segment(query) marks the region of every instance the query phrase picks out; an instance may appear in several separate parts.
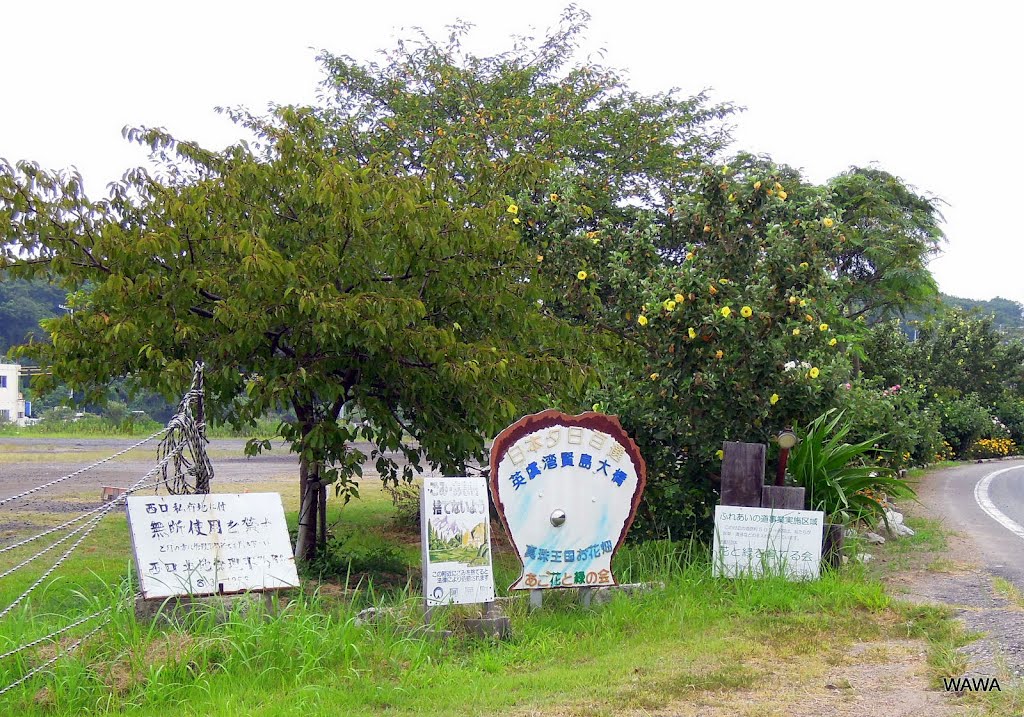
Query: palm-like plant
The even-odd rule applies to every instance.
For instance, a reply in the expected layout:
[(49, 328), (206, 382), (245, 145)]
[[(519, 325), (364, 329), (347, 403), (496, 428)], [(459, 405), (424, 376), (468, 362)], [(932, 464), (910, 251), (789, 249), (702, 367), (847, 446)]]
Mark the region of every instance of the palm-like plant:
[(861, 520), (873, 522), (886, 516), (880, 493), (894, 498), (911, 497), (917, 494), (890, 469), (870, 463), (867, 454), (886, 433), (855, 444), (843, 441), (853, 424), (843, 421), (843, 412), (831, 409), (809, 423), (804, 431), (796, 430), (802, 439), (792, 453), (789, 463), (789, 471), (796, 483), (806, 489), (809, 510), (822, 510), (832, 522), (847, 524)]

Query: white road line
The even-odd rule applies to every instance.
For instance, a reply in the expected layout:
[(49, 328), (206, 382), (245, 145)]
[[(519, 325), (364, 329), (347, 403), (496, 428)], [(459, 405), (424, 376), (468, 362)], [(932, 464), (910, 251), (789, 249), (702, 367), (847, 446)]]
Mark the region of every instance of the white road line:
[(976, 485), (974, 491), (974, 496), (977, 503), (989, 516), (1023, 540), (1024, 540), (1024, 527), (1006, 515), (995, 506), (989, 495), (989, 487), (991, 482), (995, 477), (1010, 471), (1022, 469), (1024, 466), (1020, 465), (998, 470), (983, 477)]

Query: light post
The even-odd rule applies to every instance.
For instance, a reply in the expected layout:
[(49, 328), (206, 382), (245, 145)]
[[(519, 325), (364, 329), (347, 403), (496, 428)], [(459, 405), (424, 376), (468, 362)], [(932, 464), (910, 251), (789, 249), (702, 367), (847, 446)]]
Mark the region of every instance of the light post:
[(775, 482), (775, 486), (783, 486), (786, 467), (788, 460), (790, 449), (794, 447), (798, 442), (798, 438), (790, 427), (785, 427), (778, 435), (776, 439), (780, 449), (778, 460)]

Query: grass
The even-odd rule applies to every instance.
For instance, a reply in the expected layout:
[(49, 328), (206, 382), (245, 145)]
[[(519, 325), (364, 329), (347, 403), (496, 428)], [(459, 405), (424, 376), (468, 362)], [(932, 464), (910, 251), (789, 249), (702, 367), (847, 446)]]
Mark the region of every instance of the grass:
[(998, 576), (992, 579), (993, 588), (995, 592), (1005, 598), (1017, 607), (1024, 609), (1024, 593), (1012, 583)]
[[(459, 631), (456, 616), (472, 611), (467, 607), (440, 609), (435, 621), (456, 630), (455, 639), (443, 641), (409, 632), (420, 623), (418, 588), (419, 534), (406, 523), (395, 523), (395, 506), (377, 484), (366, 483), (361, 499), (344, 506), (329, 500), (336, 565), (326, 566), (348, 578), (320, 583), (307, 579), (302, 590), (277, 595), (272, 611), (237, 608), (221, 623), (210, 613), (185, 626), (137, 621), (131, 607), (133, 574), (124, 515), (106, 518), (75, 559), (0, 623), (0, 653), (38, 637), (80, 615), (116, 605), (111, 621), (72, 655), (38, 677), (0, 697), (0, 713), (36, 716), (121, 714), (141, 717), (169, 711), (182, 715), (409, 715), (544, 714), (601, 716), (658, 711), (680, 704), (720, 707), (727, 713), (751, 713), (745, 705), (768, 699), (780, 715), (803, 701), (807, 684), (823, 685), (829, 671), (850, 669), (850, 648), (854, 643), (881, 644), (872, 660), (883, 659), (889, 639), (926, 639), (933, 680), (962, 668), (957, 648), (969, 639), (944, 610), (894, 604), (872, 572), (857, 564), (812, 582), (791, 583), (778, 578), (729, 580), (712, 577), (706, 547), (691, 543), (654, 542), (625, 548), (616, 555), (614, 567), (619, 581), (659, 583), (665, 587), (583, 610), (571, 591), (546, 594), (543, 609), (529, 613), (526, 594), (516, 594), (507, 606), (514, 637), (505, 643), (474, 639)], [(885, 547), (906, 559), (945, 547), (939, 524), (909, 520), (917, 535)], [(0, 688), (56, 654), (56, 646), (47, 644), (0, 662)], [(518, 575), (518, 563), (498, 533), (494, 535), (494, 566), (499, 595)], [(0, 608), (7, 606), (49, 563), (0, 579)], [(368, 606), (392, 608), (380, 623), (357, 625), (357, 612)], [(71, 517), (21, 513), (16, 518), (42, 527)], [(0, 571), (32, 551), (28, 547), (0, 556)], [(66, 646), (91, 627), (87, 624), (59, 644)]]
[[(152, 420), (139, 420), (127, 422), (118, 422), (99, 417), (90, 416), (73, 421), (43, 421), (32, 426), (19, 427), (9, 422), (0, 424), (0, 437), (71, 438), (121, 438), (144, 437), (160, 431), (164, 426)], [(273, 439), (278, 437), (278, 422), (271, 419), (264, 419), (257, 422), (255, 426), (238, 429), (222, 425), (210, 426), (207, 434), (209, 438), (246, 438)]]

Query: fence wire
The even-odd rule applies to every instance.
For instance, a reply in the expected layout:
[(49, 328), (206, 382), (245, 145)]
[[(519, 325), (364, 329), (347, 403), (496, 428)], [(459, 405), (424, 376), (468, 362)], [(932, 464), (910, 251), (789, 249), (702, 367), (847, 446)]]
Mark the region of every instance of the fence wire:
[[(111, 511), (124, 505), (131, 494), (143, 489), (158, 489), (162, 484), (171, 494), (208, 493), (213, 475), (213, 469), (206, 452), (204, 396), (203, 364), (197, 361), (190, 389), (183, 397), (175, 414), (163, 429), (131, 446), (79, 470), (0, 501), (1, 507), (86, 473), (163, 435), (158, 448), (157, 462), (147, 473), (110, 502), (87, 511), (59, 525), (0, 548), (2, 554), (62, 531), (82, 521), (86, 521), (0, 575), (1, 580), (57, 548), (75, 536), (79, 536), (50, 567), (9, 605), (0, 612), (0, 620), (11, 613), (63, 564)], [(44, 636), (0, 654), (0, 661), (51, 640), (106, 614), (105, 619), (65, 649), (0, 690), (2, 695), (55, 664), (59, 658), (70, 653), (111, 621), (113, 605), (76, 620)]]

